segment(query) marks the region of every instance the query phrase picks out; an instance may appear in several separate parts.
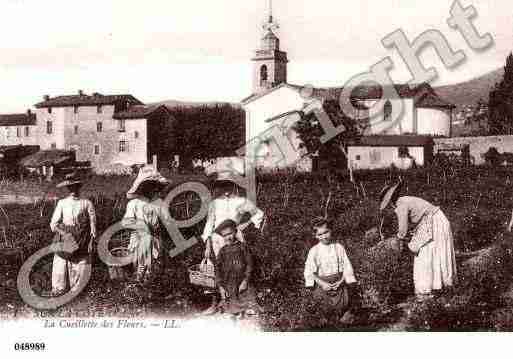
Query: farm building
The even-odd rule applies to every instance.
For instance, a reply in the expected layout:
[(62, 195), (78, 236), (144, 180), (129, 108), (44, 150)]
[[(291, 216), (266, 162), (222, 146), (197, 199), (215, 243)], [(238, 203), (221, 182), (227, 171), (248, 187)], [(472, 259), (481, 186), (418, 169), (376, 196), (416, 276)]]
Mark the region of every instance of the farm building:
[(30, 145), (37, 145), (38, 143), (37, 138), (36, 115), (29, 110), (25, 113), (7, 114), (0, 114), (0, 146)]
[(19, 162), (22, 158), (33, 154), (39, 151), (39, 146), (32, 146), (14, 145), (9, 146), (0, 146), (0, 177), (13, 177), (18, 175), (20, 171)]
[[(286, 117), (286, 121), (290, 121), (288, 114), (301, 112), (311, 106), (319, 108), (327, 101), (338, 100), (343, 92), (344, 87), (326, 88), (308, 88), (308, 96), (304, 96), (304, 86), (295, 85), (287, 82), (287, 53), (281, 50), (279, 39), (273, 31), (272, 17), (262, 37), (260, 47), (253, 58), (253, 94), (241, 101), (245, 111), (246, 125), (246, 143), (259, 138), (263, 143), (268, 140), (261, 134), (266, 134), (277, 123), (275, 119)], [(429, 84), (425, 83), (412, 88), (408, 85), (393, 85), (393, 89), (397, 94), (399, 98), (387, 100), (381, 113), (368, 121), (365, 127), (364, 136), (370, 136), (382, 135), (389, 136), (405, 136), (403, 135), (450, 137), (452, 129), (453, 110), (455, 106), (442, 99)], [(378, 86), (360, 86), (351, 90), (351, 100), (364, 113), (359, 113), (362, 118), (368, 117), (369, 110), (382, 96), (384, 89)], [(396, 120), (392, 121), (393, 110), (402, 110)]]
[(377, 169), (388, 168), (397, 164), (400, 160), (401, 152), (405, 152), (414, 160), (416, 165), (421, 166), (428, 164), (432, 161), (434, 144), (433, 139), (429, 136), (408, 136), (387, 135), (383, 136), (364, 136), (347, 146), (347, 152), (350, 163), (353, 169)]
[(131, 95), (104, 95), (97, 93), (88, 95), (79, 90), (78, 95), (59, 96), (51, 98), (45, 95), (44, 100), (36, 105), (37, 127), (39, 135), (38, 142), (43, 150), (54, 149), (75, 151), (77, 161), (90, 161), (96, 172), (103, 172), (120, 165), (128, 167), (137, 164), (145, 164), (151, 162), (156, 155), (159, 162), (169, 162), (171, 154), (170, 146), (173, 142), (171, 127), (173, 118), (166, 106), (146, 106), (140, 101)]
[(72, 169), (76, 163), (75, 151), (70, 151), (55, 149), (51, 149), (49, 150), (41, 150), (20, 160), (20, 165), (26, 168), (32, 174), (49, 179), (53, 178), (55, 176), (61, 177)]

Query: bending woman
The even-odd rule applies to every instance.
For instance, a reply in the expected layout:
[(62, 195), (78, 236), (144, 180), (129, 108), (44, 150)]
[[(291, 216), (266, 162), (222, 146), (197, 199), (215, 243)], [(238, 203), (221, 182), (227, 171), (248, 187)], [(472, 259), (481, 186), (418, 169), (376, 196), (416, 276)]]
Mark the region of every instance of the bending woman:
[(411, 196), (400, 196), (403, 181), (395, 185), (385, 187), (380, 194), (380, 210), (383, 211), (390, 206), (393, 208), (398, 220), (398, 227), (397, 238), (401, 241), (406, 241), (409, 225), (413, 226), (413, 235), (407, 245), (409, 250), (415, 254), (413, 280), (414, 278), (415, 293), (420, 300), (430, 297), (433, 290), (440, 290), (445, 287), (449, 287), (456, 283), (457, 275), (453, 237), (450, 224), (443, 212), (437, 207), (423, 199)]

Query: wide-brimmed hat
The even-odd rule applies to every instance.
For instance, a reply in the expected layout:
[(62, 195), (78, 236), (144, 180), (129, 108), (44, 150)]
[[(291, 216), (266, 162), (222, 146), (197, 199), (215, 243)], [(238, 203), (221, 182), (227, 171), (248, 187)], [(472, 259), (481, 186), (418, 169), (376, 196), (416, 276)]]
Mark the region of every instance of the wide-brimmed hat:
[(217, 185), (224, 183), (230, 183), (235, 184), (237, 183), (232, 172), (219, 172), (221, 173), (216, 173), (214, 181), (214, 184)]
[(234, 221), (230, 219), (226, 219), (217, 226), (214, 231), (216, 234), (221, 235), (221, 233), (224, 229), (229, 228), (231, 228), (235, 230), (236, 232), (237, 228), (237, 223)]
[(66, 187), (79, 184), (82, 184), (82, 182), (76, 173), (70, 173), (65, 176), (65, 180), (64, 181), (59, 183), (56, 187), (59, 188)]
[(404, 182), (400, 181), (394, 185), (390, 185), (386, 186), (383, 189), (380, 193), (380, 211), (382, 211), (387, 208), (393, 198), (397, 196), (400, 192), (402, 188), (403, 183)]
[(127, 198), (130, 199), (137, 197), (139, 189), (142, 183), (147, 183), (152, 182), (156, 185), (160, 185), (163, 187), (169, 185), (170, 181), (163, 176), (152, 166), (145, 166), (140, 169), (137, 177), (133, 184), (127, 193)]

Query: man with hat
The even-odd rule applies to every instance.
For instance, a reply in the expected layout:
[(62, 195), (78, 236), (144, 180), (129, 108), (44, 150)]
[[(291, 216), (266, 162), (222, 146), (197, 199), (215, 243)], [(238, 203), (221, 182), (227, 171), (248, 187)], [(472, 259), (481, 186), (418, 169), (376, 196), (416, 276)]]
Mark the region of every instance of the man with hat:
[[(407, 244), (408, 249), (415, 255), (413, 276), (416, 296), (421, 301), (431, 297), (433, 291), (452, 286), (456, 281), (457, 273), (453, 238), (450, 223), (440, 208), (421, 198), (410, 196), (400, 196), (403, 185), (402, 180), (394, 185), (386, 186), (380, 193), (380, 211), (384, 211), (389, 207), (393, 208), (398, 220), (398, 231), (395, 238), (402, 244), (406, 242), (409, 224), (413, 225), (414, 229), (411, 239)], [(402, 248), (401, 244), (398, 248)]]
[[(252, 223), (255, 228), (259, 229), (264, 217), (264, 213), (253, 203), (248, 199), (239, 195), (235, 194), (235, 181), (232, 175), (232, 171), (222, 171), (217, 173), (217, 177), (214, 183), (214, 190), (221, 194), (209, 204), (207, 218), (202, 237), (205, 242), (205, 251), (204, 255), (206, 260), (216, 259), (221, 249), (225, 244), (225, 239), (214, 231), (222, 223), (227, 220), (231, 220), (237, 224), (236, 239), (241, 242), (244, 242), (243, 230)], [(218, 298), (216, 293), (213, 297), (212, 305), (206, 310), (205, 314), (216, 313)], [(249, 221), (241, 224), (241, 220), (246, 213), (251, 216)]]
[(58, 188), (66, 188), (69, 194), (66, 198), (59, 200), (57, 204), (51, 219), (50, 225), (52, 232), (56, 233), (59, 241), (67, 241), (74, 242), (79, 246), (73, 253), (63, 252), (57, 252), (54, 256), (52, 271), (52, 294), (56, 296), (63, 294), (69, 288), (71, 290), (77, 286), (86, 269), (90, 264), (90, 256), (93, 250), (93, 242), (96, 237), (96, 219), (95, 210), (92, 202), (87, 199), (81, 198), (80, 193), (82, 186), (82, 182), (74, 172), (66, 176), (65, 180), (57, 185)]

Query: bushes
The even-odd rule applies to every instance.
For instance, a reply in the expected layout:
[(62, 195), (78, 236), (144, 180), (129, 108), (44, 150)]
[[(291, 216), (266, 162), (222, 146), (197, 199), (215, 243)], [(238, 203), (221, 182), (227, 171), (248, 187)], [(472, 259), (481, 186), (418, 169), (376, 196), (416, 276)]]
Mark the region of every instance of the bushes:
[(490, 147), (487, 152), (483, 155), (484, 158), (486, 163), (493, 166), (498, 166), (503, 162), (501, 154), (498, 152), (497, 148), (493, 147)]
[[(365, 190), (359, 192), (343, 177), (314, 174), (282, 173), (258, 176), (259, 187), (257, 205), (267, 215), (267, 223), (263, 231), (250, 230), (246, 237), (256, 257), (258, 270), (256, 276), (260, 298), (267, 311), (264, 317), (264, 327), (270, 330), (302, 330), (326, 328), (327, 323), (317, 316), (304, 314), (308, 307), (299, 310), (307, 294), (303, 290), (303, 268), (307, 253), (315, 242), (310, 229), (311, 218), (327, 213), (333, 221), (334, 234), (345, 244), (360, 283), (365, 309), (370, 319), (363, 323), (361, 329), (377, 329), (386, 327), (401, 315), (390, 308), (413, 293), (411, 257), (403, 257), (383, 247), (372, 249), (379, 240), (378, 231), (364, 232), (378, 225), (377, 197), (384, 184), (397, 180), (395, 174), (389, 170), (377, 171), (362, 171), (356, 174)], [(459, 250), (471, 251), (487, 246), (506, 220), (513, 205), (508, 180), (512, 173), (506, 168), (454, 167), (451, 171), (437, 167), (401, 172), (406, 182), (405, 194), (418, 195), (440, 206), (451, 222)], [(497, 251), (504, 254), (498, 257), (491, 256), (480, 264), (478, 273), (466, 265), (461, 267), (462, 284), (447, 308), (438, 304), (415, 307), (408, 323), (412, 328), (439, 330), (445, 326), (452, 329), (472, 325), (489, 328), (488, 319), (477, 314), (483, 300), (486, 308), (497, 306), (495, 294), (508, 279), (504, 265), (508, 248), (501, 248)], [(151, 314), (155, 311), (174, 310), (169, 300), (164, 302), (161, 292), (173, 294), (189, 304), (189, 312), (203, 306), (201, 297), (195, 289), (189, 286), (184, 268), (200, 260), (203, 248), (199, 245), (170, 260), (160, 288), (152, 289), (142, 294), (129, 293), (124, 289), (117, 289), (109, 282), (105, 266), (98, 261), (88, 290), (82, 298), (95, 310), (105, 310), (109, 314), (125, 308), (130, 315)], [(48, 223), (55, 203), (47, 201), (42, 212), (40, 205), (5, 206), (13, 228), (7, 232), (17, 243), (27, 247), (27, 255), (49, 244), (51, 236)], [(125, 190), (131, 185), (134, 177), (94, 176), (85, 183), (84, 194), (92, 199), (96, 207), (100, 232), (123, 215), (126, 204)], [(396, 225), (394, 217), (388, 217), (384, 231), (387, 235), (393, 233)], [(189, 231), (195, 235), (202, 230), (202, 223)], [(75, 310), (72, 302), (64, 310)], [(173, 183), (181, 183), (185, 178), (176, 178)], [(327, 210), (326, 203), (331, 191), (331, 196)], [(143, 304), (133, 304), (136, 299)], [(32, 239), (25, 233), (32, 233)], [(494, 258), (501, 260), (498, 265)]]

